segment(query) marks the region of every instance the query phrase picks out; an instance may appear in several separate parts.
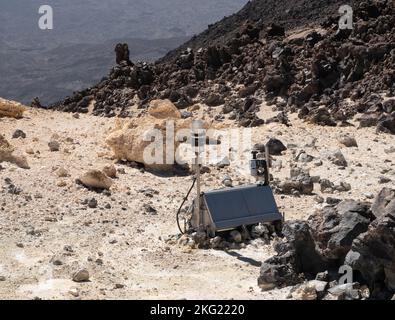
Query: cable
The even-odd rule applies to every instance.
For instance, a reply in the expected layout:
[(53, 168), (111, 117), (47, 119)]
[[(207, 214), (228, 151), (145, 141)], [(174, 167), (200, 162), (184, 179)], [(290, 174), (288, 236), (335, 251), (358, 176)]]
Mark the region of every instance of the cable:
[(177, 212), (176, 217), (178, 228), (181, 233), (181, 234), (185, 234), (185, 231), (182, 231), (179, 220), (179, 215), (181, 211), (181, 210), (189, 196), (192, 190), (193, 189), (196, 182), (196, 176), (193, 181), (192, 185), (189, 190), (186, 196), (187, 197), (184, 197), (183, 201)]

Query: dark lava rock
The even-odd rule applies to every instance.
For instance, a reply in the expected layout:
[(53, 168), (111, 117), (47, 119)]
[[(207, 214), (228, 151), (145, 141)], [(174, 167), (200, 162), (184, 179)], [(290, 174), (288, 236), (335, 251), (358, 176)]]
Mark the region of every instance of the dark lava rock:
[(378, 218), (384, 215), (390, 214), (391, 213), (395, 211), (395, 190), (393, 189), (387, 188), (383, 188), (377, 196), (376, 196), (371, 209), (374, 215)]
[(366, 115), (362, 115), (358, 120), (360, 124), (359, 126), (362, 128), (363, 127), (370, 127), (375, 126), (377, 125), (379, 116), (376, 114), (364, 114)]
[(217, 106), (221, 105), (225, 103), (224, 99), (218, 94), (212, 93), (206, 98), (204, 102), (209, 106)]
[(280, 140), (273, 138), (271, 138), (268, 142), (267, 144), (269, 149), (269, 154), (272, 155), (281, 155), (282, 152), (288, 149), (286, 147)]
[(294, 285), (303, 281), (307, 274), (315, 275), (319, 272), (325, 271), (325, 264), (317, 250), (312, 235), (311, 229), (307, 223), (303, 221), (289, 221), (284, 224), (283, 231), (286, 241), (276, 244), (275, 248), (277, 255), (267, 260), (262, 264), (258, 284), (262, 290), (267, 290), (290, 285)]
[(148, 204), (144, 204), (143, 207), (144, 210), (147, 214), (152, 215), (157, 215), (157, 210), (155, 208)]
[(281, 193), (288, 194), (295, 194), (295, 191), (297, 191), (301, 194), (308, 194), (306, 195), (312, 194), (312, 192), (314, 188), (314, 183), (312, 177), (311, 177), (307, 174), (300, 174), (299, 176), (293, 177), (282, 182), (278, 185), (280, 194)]
[(312, 123), (324, 126), (336, 126), (336, 123), (327, 109), (322, 107), (322, 108), (315, 109), (309, 112), (307, 116), (307, 119)]
[(336, 151), (330, 154), (329, 153), (328, 159), (334, 164), (341, 167), (347, 167), (348, 164), (344, 156), (341, 152), (342, 151)]
[(18, 129), (15, 131), (14, 132), (12, 136), (13, 139), (17, 139), (20, 138), (25, 139), (26, 137), (26, 135), (22, 130)]
[(88, 200), (87, 204), (89, 208), (97, 208), (98, 203), (96, 199), (94, 198), (92, 198)]
[(267, 30), (267, 36), (270, 37), (284, 37), (285, 35), (285, 31), (284, 27), (280, 26), (276, 24), (271, 24), (271, 25)]
[(128, 44), (124, 43), (118, 43), (115, 48), (116, 58), (116, 63), (119, 64), (124, 61), (128, 63), (129, 65), (131, 62), (129, 56), (130, 54), (128, 46)]
[(354, 239), (360, 234), (367, 231), (369, 225), (374, 218), (371, 212), (368, 204), (352, 200), (345, 200), (334, 206), (328, 206), (310, 217), (308, 221), (313, 231), (313, 236), (323, 257), (333, 264), (343, 261), (351, 246)]
[(353, 241), (351, 249), (346, 258), (346, 263), (351, 266), (353, 270), (358, 271), (367, 282), (372, 291), (372, 297), (382, 298), (383, 294), (389, 298), (395, 291), (395, 209), (390, 213), (383, 215), (372, 223), (369, 227), (368, 231), (360, 235)]
[(394, 134), (395, 136), (395, 114), (388, 116), (380, 120), (379, 121), (377, 125), (377, 132), (381, 132), (385, 133)]
[(31, 107), (34, 108), (44, 108), (41, 103), (39, 98), (37, 97), (36, 97), (32, 100), (31, 104)]
[[(370, 296), (374, 299), (389, 299), (394, 295), (395, 289), (395, 208), (393, 200), (393, 190), (384, 189), (376, 199), (373, 206), (377, 219), (370, 209), (369, 204), (351, 200), (345, 200), (334, 206), (327, 206), (310, 217), (307, 222), (301, 221), (289, 221), (284, 224), (283, 232), (284, 240), (275, 244), (276, 255), (263, 263), (258, 281), (261, 288), (265, 290), (296, 284), (308, 279), (318, 278), (318, 273), (329, 270), (330, 279), (339, 280), (339, 267), (346, 265), (352, 266), (354, 279), (361, 283), (366, 284), (371, 292)], [(337, 280), (335, 285), (330, 285), (329, 293), (336, 296), (338, 291), (342, 294), (341, 299), (355, 299), (366, 298), (366, 293), (362, 286), (358, 292), (352, 290), (348, 292), (348, 288), (354, 289), (355, 284), (337, 285)]]

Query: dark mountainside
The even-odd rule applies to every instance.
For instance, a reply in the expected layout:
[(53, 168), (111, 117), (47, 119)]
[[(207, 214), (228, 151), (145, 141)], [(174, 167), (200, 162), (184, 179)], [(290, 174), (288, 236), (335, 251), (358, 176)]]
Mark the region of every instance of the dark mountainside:
[[(183, 109), (201, 101), (212, 107), (223, 106), (223, 116), (217, 121), (226, 116), (235, 119), (244, 127), (263, 125), (263, 120), (257, 118), (256, 113), (263, 98), (279, 112), (279, 116), (270, 121), (287, 122), (287, 112), (297, 112), (300, 117), (321, 125), (348, 125), (347, 119), (361, 112), (361, 126), (377, 126), (378, 131), (395, 133), (395, 101), (394, 97), (395, 63), (395, 14), (392, 1), (354, 1), (354, 30), (338, 30), (340, 1), (302, 1), (292, 2), (292, 9), (288, 18), (289, 1), (271, 1), (255, 0), (246, 5), (240, 12), (218, 23), (185, 45), (154, 64), (132, 64), (127, 57), (111, 70), (109, 76), (95, 86), (77, 93), (62, 102), (49, 107), (60, 110), (76, 112), (86, 112), (90, 101), (95, 100), (94, 114), (112, 117), (117, 115), (122, 117), (135, 116), (128, 110), (136, 101), (143, 109), (153, 98), (170, 99), (178, 108)], [(300, 28), (309, 24), (310, 29), (295, 34), (294, 28)], [(223, 35), (216, 40), (218, 34)], [(308, 16), (302, 17), (308, 11)]]
[[(181, 52), (189, 47), (193, 48), (197, 48), (215, 44), (222, 44), (235, 37), (238, 32), (242, 31), (241, 28), (245, 23), (250, 22), (258, 25), (263, 28), (264, 24), (276, 23), (288, 29), (317, 24), (324, 21), (327, 17), (336, 13), (341, 5), (346, 2), (338, 0), (315, 0), (311, 1), (299, 0), (292, 1), (292, 7), (287, 1), (269, 0), (265, 1), (251, 1), (239, 12), (212, 25), (206, 30), (199, 35), (194, 37), (178, 48), (169, 52), (164, 58), (159, 61), (166, 61), (179, 55)], [(352, 0), (347, 3), (353, 3)]]

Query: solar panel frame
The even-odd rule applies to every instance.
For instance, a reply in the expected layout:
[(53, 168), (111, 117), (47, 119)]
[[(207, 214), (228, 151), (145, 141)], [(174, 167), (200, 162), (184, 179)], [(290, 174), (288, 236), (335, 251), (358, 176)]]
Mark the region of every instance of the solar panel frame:
[(250, 185), (205, 192), (203, 197), (210, 219), (213, 224), (216, 231), (230, 229), (245, 225), (277, 221), (282, 220), (282, 216), (279, 211), (270, 186), (258, 185)]

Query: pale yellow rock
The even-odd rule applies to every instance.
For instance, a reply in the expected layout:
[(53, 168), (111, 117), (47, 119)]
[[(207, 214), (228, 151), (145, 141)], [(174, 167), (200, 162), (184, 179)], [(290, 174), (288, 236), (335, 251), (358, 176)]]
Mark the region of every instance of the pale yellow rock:
[(109, 189), (112, 185), (112, 180), (105, 175), (102, 171), (96, 170), (90, 170), (78, 179), (84, 186), (92, 188), (103, 189)]
[(102, 171), (109, 177), (112, 178), (116, 178), (117, 174), (116, 176), (117, 172), (116, 169), (114, 165), (107, 165), (109, 166), (105, 166)]
[[(168, 113), (165, 112), (163, 106), (159, 108), (147, 115), (142, 117), (124, 121), (119, 121), (116, 127), (106, 140), (107, 145), (112, 149), (115, 159), (133, 161), (144, 164), (149, 168), (157, 170), (170, 170), (175, 161), (168, 161), (165, 159), (175, 159), (177, 149), (180, 144), (176, 136), (180, 129), (185, 129), (186, 135), (190, 135), (191, 119), (184, 120), (179, 118), (179, 114), (171, 107), (167, 106)], [(174, 128), (173, 140), (169, 134), (170, 141), (173, 144), (168, 146), (167, 136), (169, 128)], [(154, 157), (158, 157), (158, 161), (155, 160), (151, 161)], [(154, 117), (151, 114), (156, 114), (159, 118)], [(151, 160), (147, 160), (147, 154), (149, 159), (152, 154)], [(168, 117), (162, 119), (167, 113)], [(154, 152), (159, 149), (161, 152)]]
[(27, 161), (26, 157), (25, 157), (21, 155), (15, 155), (14, 152), (14, 147), (12, 147), (4, 137), (0, 133), (0, 163), (3, 162), (7, 162), (12, 163), (24, 169), (28, 169), (30, 168)]
[(181, 119), (181, 113), (171, 101), (166, 99), (167, 100), (154, 100), (150, 102), (150, 105), (148, 111), (149, 115), (157, 119), (166, 119), (170, 118), (177, 119)]
[[(181, 142), (191, 136), (192, 119), (181, 119), (181, 114), (174, 105), (168, 100), (155, 100), (151, 104), (147, 115), (129, 120), (117, 120), (115, 127), (106, 140), (106, 142), (113, 152), (113, 158), (117, 160), (123, 160), (132, 161), (144, 164), (148, 168), (155, 170), (165, 171), (170, 170), (179, 158), (178, 156), (184, 152), (179, 149)], [(207, 130), (210, 126), (207, 122), (203, 121), (203, 128)]]
[(23, 112), (27, 111), (26, 110), (26, 107), (21, 104), (17, 102), (4, 99), (0, 98), (0, 118), (3, 117), (7, 117), (14, 118), (18, 119), (23, 117)]

